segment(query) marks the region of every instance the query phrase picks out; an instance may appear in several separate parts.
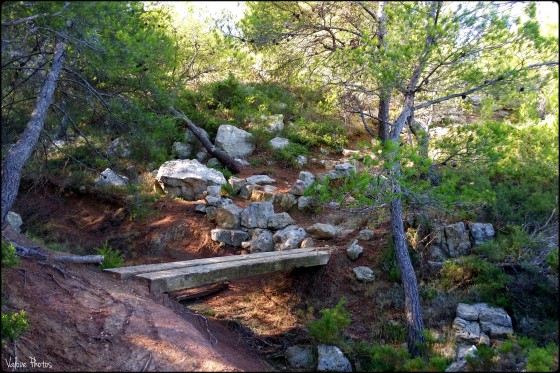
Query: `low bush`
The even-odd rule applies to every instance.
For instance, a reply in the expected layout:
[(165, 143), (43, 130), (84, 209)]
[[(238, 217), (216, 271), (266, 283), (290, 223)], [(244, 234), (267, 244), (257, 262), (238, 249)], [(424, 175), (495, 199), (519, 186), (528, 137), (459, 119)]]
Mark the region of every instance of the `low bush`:
[(309, 324), (310, 333), (314, 337), (321, 343), (331, 345), (335, 345), (341, 341), (344, 332), (350, 323), (350, 318), (348, 312), (344, 307), (345, 301), (343, 297), (333, 309), (324, 309), (320, 310), (322, 317)]
[(104, 261), (98, 266), (102, 269), (122, 267), (124, 263), (122, 256), (120, 252), (114, 249), (109, 246), (107, 240), (102, 246), (95, 249), (96, 253), (104, 257)]

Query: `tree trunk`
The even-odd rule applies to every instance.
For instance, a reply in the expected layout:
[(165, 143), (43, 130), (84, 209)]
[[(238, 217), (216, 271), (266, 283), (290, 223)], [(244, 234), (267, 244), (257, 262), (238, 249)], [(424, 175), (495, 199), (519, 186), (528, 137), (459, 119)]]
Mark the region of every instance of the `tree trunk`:
[(204, 134), (200, 128), (198, 127), (184, 114), (171, 107), (170, 112), (174, 115), (184, 120), (188, 127), (195, 135), (200, 141), (210, 154), (217, 158), (223, 165), (236, 174), (240, 172), (242, 168), (237, 161), (224, 151), (213, 145), (210, 141)]
[(53, 60), (51, 64), (51, 69), (47, 76), (38, 98), (37, 103), (25, 130), (20, 139), (13, 145), (2, 163), (1, 178), (2, 191), (1, 220), (2, 228), (5, 224), (7, 215), (14, 203), (18, 192), (20, 181), (22, 168), (30, 156), (37, 142), (44, 125), (48, 110), (52, 102), (55, 90), (64, 62), (64, 54), (66, 47), (65, 41), (59, 41), (55, 47)]

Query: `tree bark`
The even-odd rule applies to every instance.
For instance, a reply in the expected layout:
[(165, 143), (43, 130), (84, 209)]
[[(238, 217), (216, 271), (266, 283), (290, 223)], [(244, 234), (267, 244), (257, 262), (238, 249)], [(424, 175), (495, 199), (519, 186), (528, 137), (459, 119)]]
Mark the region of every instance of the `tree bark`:
[(220, 149), (211, 143), (209, 139), (205, 136), (201, 129), (194, 124), (186, 115), (171, 107), (170, 112), (174, 115), (184, 120), (188, 127), (195, 135), (200, 141), (210, 154), (217, 158), (223, 165), (236, 174), (240, 172), (242, 168), (237, 161), (224, 151)]
[(22, 168), (30, 156), (37, 142), (44, 125), (48, 110), (52, 102), (57, 83), (64, 64), (64, 54), (66, 47), (65, 41), (58, 41), (55, 47), (54, 56), (50, 70), (44, 83), (38, 98), (37, 103), (25, 130), (20, 139), (12, 146), (2, 164), (1, 176), (2, 180), (1, 182), (2, 188), (1, 223), (2, 228), (6, 222), (6, 217), (16, 199), (20, 182)]

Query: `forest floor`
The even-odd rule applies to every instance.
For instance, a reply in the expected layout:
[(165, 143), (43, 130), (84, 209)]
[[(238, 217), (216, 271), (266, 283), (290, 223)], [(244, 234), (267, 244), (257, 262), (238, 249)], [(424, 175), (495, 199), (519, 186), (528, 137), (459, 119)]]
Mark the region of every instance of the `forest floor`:
[[(352, 268), (363, 265), (378, 267), (389, 236), (388, 217), (366, 211), (362, 213), (324, 210), (322, 215), (291, 210), (290, 215), (302, 228), (318, 222), (347, 226), (352, 233), (326, 241), (315, 240), (316, 246), (338, 246), (327, 265), (319, 268), (306, 268), (232, 281), (225, 290), (203, 299), (179, 303), (171, 296), (150, 294), (146, 285), (134, 280), (119, 281), (93, 264), (40, 263), (31, 259), (22, 259), (20, 267), (5, 271), (3, 294), (7, 295), (7, 306), (14, 310), (25, 309), (29, 322), (29, 331), (21, 336), (15, 350), (11, 342), (2, 351), (2, 370), (11, 370), (6, 364), (16, 359), (27, 364), (27, 370), (92, 371), (280, 371), (288, 369), (282, 355), (287, 346), (311, 343), (304, 323), (318, 316), (318, 310), (332, 307), (344, 296), (352, 320), (346, 336), (358, 340), (371, 340), (378, 324), (404, 320), (400, 284), (387, 280), (384, 272), (376, 271), (376, 282), (360, 283), (355, 280)], [(206, 221), (205, 215), (195, 211), (195, 203), (175, 198), (162, 197), (150, 207), (150, 214), (143, 220), (132, 220), (121, 212), (127, 201), (118, 197), (95, 194), (80, 194), (77, 190), (62, 187), (52, 181), (41, 183), (23, 183), (14, 210), (24, 218), (23, 232), (34, 232), (30, 237), (45, 237), (63, 243), (64, 251), (82, 255), (96, 253), (92, 250), (106, 242), (123, 253), (126, 266), (238, 254), (234, 247), (221, 247), (210, 239), (210, 231), (216, 225)], [(288, 191), (299, 175), (299, 169), (270, 165), (246, 168), (238, 177), (266, 174), (277, 180), (278, 192)], [(346, 249), (360, 230), (365, 228), (373, 229), (376, 237), (370, 242), (360, 241), (365, 251), (356, 262), (346, 256)], [(41, 248), (52, 256), (61, 254), (10, 230), (5, 230), (4, 235), (23, 245)], [(432, 319), (442, 323), (452, 317), (451, 311), (438, 306), (437, 315), (427, 316), (427, 326)], [(320, 164), (312, 162), (302, 169), (315, 173), (326, 171)], [(51, 363), (52, 368), (29, 367), (32, 357), (37, 362)], [(233, 201), (240, 205), (247, 202), (236, 196)], [(165, 245), (153, 244), (164, 239)]]

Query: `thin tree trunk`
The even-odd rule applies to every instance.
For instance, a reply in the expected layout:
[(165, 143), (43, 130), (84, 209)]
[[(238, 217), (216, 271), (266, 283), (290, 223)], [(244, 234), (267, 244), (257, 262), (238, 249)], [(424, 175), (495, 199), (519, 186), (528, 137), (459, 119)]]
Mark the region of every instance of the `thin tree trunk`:
[(25, 130), (18, 142), (12, 146), (2, 164), (1, 177), (2, 192), (1, 219), (1, 225), (4, 226), (7, 215), (14, 203), (18, 192), (20, 181), (22, 168), (30, 156), (37, 142), (44, 125), (48, 110), (52, 102), (55, 90), (64, 62), (64, 54), (66, 47), (65, 41), (60, 41), (55, 45), (54, 56), (50, 70), (44, 83), (38, 98), (37, 103)]
[(208, 138), (203, 134), (202, 130), (198, 127), (184, 114), (171, 107), (170, 112), (174, 115), (184, 120), (188, 127), (195, 135), (200, 141), (210, 154), (217, 158), (222, 164), (234, 173), (239, 173), (242, 167), (238, 163), (238, 162), (229, 155), (226, 152), (212, 144)]

